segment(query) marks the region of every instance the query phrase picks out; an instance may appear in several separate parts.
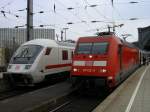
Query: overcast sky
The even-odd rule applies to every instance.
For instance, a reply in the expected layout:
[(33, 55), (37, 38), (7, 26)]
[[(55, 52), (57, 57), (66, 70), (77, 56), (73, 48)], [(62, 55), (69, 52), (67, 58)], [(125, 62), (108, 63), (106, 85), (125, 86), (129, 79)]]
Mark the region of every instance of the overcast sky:
[[(69, 28), (67, 31), (67, 39), (72, 39), (77, 41), (78, 37), (85, 36), (90, 36), (95, 34), (97, 29), (101, 31), (106, 31), (107, 26), (112, 24), (115, 23), (115, 25), (123, 24), (125, 25), (120, 28), (116, 28), (116, 33), (119, 37), (123, 34), (132, 34), (132, 36), (128, 37), (127, 41), (137, 41), (138, 37), (137, 30), (138, 27), (145, 27), (150, 25), (150, 0), (114, 0), (114, 4), (112, 8), (111, 0), (33, 0), (34, 2), (33, 6), (34, 8), (34, 27), (36, 28), (40, 28), (37, 26), (41, 25), (45, 25), (44, 29), (45, 28), (53, 28), (55, 29), (57, 34), (60, 36), (60, 33), (61, 29), (65, 28)], [(26, 24), (26, 10), (22, 11), (18, 11), (26, 8), (27, 0), (0, 0), (0, 11), (5, 11), (5, 15), (1, 12), (0, 15), (0, 27), (13, 28), (16, 26), (21, 26)], [(136, 20), (129, 20), (132, 18), (139, 18)], [(44, 11), (44, 13), (37, 13), (40, 11)], [(98, 22), (92, 23), (91, 21), (100, 21)], [(132, 1), (137, 2), (139, 3), (131, 3), (129, 2), (134, 2)], [(74, 23), (68, 25), (67, 23)], [(16, 15), (20, 15), (17, 18)], [(55, 11), (54, 8), (54, 4), (55, 6)]]

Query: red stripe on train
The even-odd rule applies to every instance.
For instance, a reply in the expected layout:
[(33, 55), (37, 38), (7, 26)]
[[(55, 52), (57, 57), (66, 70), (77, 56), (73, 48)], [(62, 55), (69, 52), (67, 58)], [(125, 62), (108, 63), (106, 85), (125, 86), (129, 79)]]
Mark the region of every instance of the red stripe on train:
[(44, 68), (47, 69), (57, 68), (64, 67), (71, 66), (71, 62), (70, 64), (62, 64), (52, 65), (48, 65)]

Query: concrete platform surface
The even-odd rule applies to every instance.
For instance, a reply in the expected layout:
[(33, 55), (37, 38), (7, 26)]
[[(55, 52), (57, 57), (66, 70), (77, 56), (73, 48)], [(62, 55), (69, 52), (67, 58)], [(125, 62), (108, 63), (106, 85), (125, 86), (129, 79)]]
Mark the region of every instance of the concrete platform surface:
[(33, 108), (38, 107), (38, 106), (48, 102), (56, 101), (57, 98), (65, 96), (70, 90), (71, 92), (70, 86), (71, 88), (71, 85), (65, 82), (65, 83), (56, 84), (56, 85), (45, 88), (31, 92), (18, 96), (11, 98), (1, 101), (0, 102), (0, 112), (27, 112), (32, 110)]
[(150, 112), (150, 66), (144, 66), (140, 68), (134, 73), (123, 83), (109, 96), (98, 106), (92, 111), (95, 112)]

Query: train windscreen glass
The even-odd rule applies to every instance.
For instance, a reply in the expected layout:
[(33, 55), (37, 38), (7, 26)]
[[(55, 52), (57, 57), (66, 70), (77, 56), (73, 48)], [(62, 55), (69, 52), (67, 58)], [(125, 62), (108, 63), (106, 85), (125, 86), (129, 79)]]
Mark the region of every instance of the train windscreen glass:
[(106, 42), (101, 43), (103, 42), (99, 43), (93, 43), (92, 52), (92, 54), (105, 54), (107, 51), (108, 43)]
[(90, 54), (92, 45), (92, 43), (79, 43), (78, 46), (78, 48), (76, 52), (78, 54)]
[(107, 51), (108, 46), (108, 42), (97, 42), (93, 43), (79, 43), (76, 51), (77, 54), (105, 54)]
[(40, 52), (43, 48), (42, 46), (38, 45), (23, 45), (25, 46), (21, 46), (16, 52), (12, 58), (10, 62), (12, 64), (32, 64)]

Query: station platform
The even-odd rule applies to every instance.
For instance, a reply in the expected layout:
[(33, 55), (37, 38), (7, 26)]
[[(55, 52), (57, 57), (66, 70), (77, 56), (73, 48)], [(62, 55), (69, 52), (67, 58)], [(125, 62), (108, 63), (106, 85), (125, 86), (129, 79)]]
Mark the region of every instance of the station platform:
[(49, 104), (52, 103), (56, 103), (58, 99), (59, 99), (65, 96), (71, 92), (72, 90), (70, 88), (71, 86), (72, 85), (66, 82), (62, 82), (64, 83), (61, 83), (48, 87), (42, 89), (36, 90), (32, 92), (26, 93), (22, 95), (13, 97), (11, 98), (0, 101), (0, 112), (30, 112), (35, 109), (39, 108), (40, 106), (44, 106)]
[(150, 112), (150, 65), (148, 66), (144, 65), (146, 66), (143, 66), (136, 71), (124, 82), (110, 95), (98, 106), (92, 111), (95, 112)]

